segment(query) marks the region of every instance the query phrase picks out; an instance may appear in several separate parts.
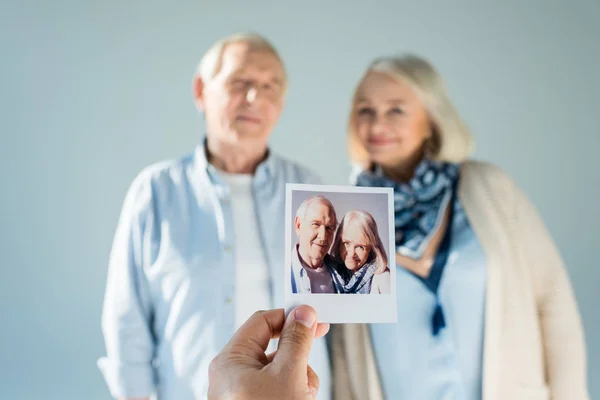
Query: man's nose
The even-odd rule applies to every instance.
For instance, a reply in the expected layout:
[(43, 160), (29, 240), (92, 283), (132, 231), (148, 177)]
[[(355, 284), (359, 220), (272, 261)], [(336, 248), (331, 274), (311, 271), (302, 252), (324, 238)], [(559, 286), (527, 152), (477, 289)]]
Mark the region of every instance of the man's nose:
[(257, 91), (255, 87), (253, 86), (251, 86), (248, 90), (246, 94), (246, 99), (248, 103), (253, 103), (256, 99), (257, 95)]
[(318, 238), (322, 240), (325, 240), (326, 236), (326, 230), (325, 226), (322, 225), (318, 230)]

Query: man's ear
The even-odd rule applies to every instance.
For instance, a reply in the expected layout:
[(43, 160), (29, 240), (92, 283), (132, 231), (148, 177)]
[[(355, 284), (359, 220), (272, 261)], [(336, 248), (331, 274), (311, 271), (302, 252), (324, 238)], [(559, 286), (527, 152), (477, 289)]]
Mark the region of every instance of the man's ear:
[(204, 99), (205, 83), (198, 73), (194, 78), (192, 90), (194, 99), (194, 103), (199, 112), (204, 112), (205, 108)]
[(296, 233), (299, 237), (300, 232), (300, 228), (301, 224), (300, 218), (297, 216), (296, 216), (294, 221), (294, 225)]

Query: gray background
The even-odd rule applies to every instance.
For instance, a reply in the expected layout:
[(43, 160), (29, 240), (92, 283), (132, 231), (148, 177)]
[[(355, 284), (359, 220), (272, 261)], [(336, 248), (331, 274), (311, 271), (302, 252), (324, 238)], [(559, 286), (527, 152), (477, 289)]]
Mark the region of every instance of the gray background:
[(370, 58), (398, 51), (415, 51), (429, 58), (443, 74), (456, 105), (477, 139), (476, 157), (502, 166), (517, 181), (540, 210), (565, 259), (582, 312), (588, 340), (591, 398), (600, 398), (600, 320), (598, 291), (600, 272), (596, 256), (599, 247), (600, 199), (598, 100), (600, 89), (600, 3), (596, 0), (506, 0), (501, 2), (404, 0), (362, 2), (322, 1), (135, 1), (21, 0), (2, 2), (0, 32), (0, 182), (3, 191), (0, 200), (0, 322), (0, 399), (108, 399), (108, 392), (94, 361), (105, 352), (100, 330), (100, 314), (111, 241), (126, 189), (137, 172), (147, 164), (190, 151), (202, 133), (202, 122), (191, 102), (191, 76), (199, 57), (216, 38), (240, 30), (253, 29), (271, 38), (288, 64), (291, 83), (286, 109), (272, 139), (273, 148), (286, 156), (314, 167), (329, 183), (345, 183), (349, 171), (344, 142), (350, 96), (356, 82)]
[(297, 210), (301, 203), (309, 197), (321, 195), (328, 199), (333, 205), (336, 213), (338, 225), (347, 212), (353, 210), (361, 210), (369, 212), (373, 217), (377, 225), (377, 229), (384, 246), (388, 259), (392, 259), (389, 243), (389, 229), (390, 219), (388, 206), (388, 195), (384, 193), (350, 193), (328, 192), (293, 190), (291, 198), (291, 215), (287, 217), (291, 219), (291, 226), (290, 234), (291, 236), (291, 249), (298, 243), (298, 238), (295, 231), (294, 222)]

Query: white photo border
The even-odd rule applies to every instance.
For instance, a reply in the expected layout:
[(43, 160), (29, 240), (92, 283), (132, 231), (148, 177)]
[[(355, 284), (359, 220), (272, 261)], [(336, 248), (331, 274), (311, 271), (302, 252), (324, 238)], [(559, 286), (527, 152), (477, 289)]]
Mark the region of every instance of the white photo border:
[[(285, 226), (285, 251), (284, 296), (284, 302), (286, 314), (299, 305), (311, 305), (317, 312), (319, 323), (397, 323), (396, 269), (395, 250), (395, 230), (393, 220), (394, 213), (393, 188), (344, 186), (340, 185), (322, 185), (286, 183)], [(291, 274), (292, 222), (294, 214), (292, 209), (292, 194), (296, 191), (327, 193), (340, 193), (387, 194), (389, 239), (388, 248), (390, 253), (388, 257), (388, 266), (390, 270), (391, 289), (389, 294), (304, 294), (292, 293), (290, 278)]]

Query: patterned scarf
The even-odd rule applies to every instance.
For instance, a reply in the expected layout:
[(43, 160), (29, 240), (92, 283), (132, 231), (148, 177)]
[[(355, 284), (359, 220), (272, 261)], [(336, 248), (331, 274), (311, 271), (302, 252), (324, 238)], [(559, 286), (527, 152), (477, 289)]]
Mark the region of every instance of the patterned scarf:
[(399, 183), (385, 177), (381, 168), (376, 168), (372, 171), (363, 171), (356, 177), (356, 186), (385, 187), (393, 187), (394, 193), (395, 227), (396, 251), (400, 254), (417, 260), (421, 258), (428, 244), (441, 225), (446, 207), (450, 205), (450, 220), (428, 278), (423, 278), (413, 273), (427, 288), (435, 297), (435, 306), (431, 317), (433, 335), (437, 336), (446, 325), (445, 315), (438, 294), (438, 290), (444, 268), (448, 258), (450, 246), (453, 215), (455, 211), (460, 210), (459, 202), (455, 201), (459, 175), (459, 165), (455, 164), (445, 163), (424, 159), (417, 167), (413, 178), (407, 183)]
[(340, 293), (349, 294), (347, 293), (365, 294), (369, 294), (371, 290), (371, 286), (373, 277), (377, 268), (376, 262), (374, 261), (368, 262), (355, 272), (353, 273), (345, 267), (344, 263), (339, 260), (337, 266), (332, 269), (332, 276), (336, 287)]
[(399, 183), (384, 176), (383, 171), (378, 166), (372, 171), (364, 170), (356, 178), (356, 186), (381, 187), (392, 187), (394, 191), (395, 231), (396, 250), (399, 254), (416, 259), (421, 258), (425, 249), (442, 222), (445, 208), (451, 200), (454, 187), (459, 175), (459, 166), (455, 164), (445, 163), (424, 159), (416, 168), (414, 177), (407, 183)]

